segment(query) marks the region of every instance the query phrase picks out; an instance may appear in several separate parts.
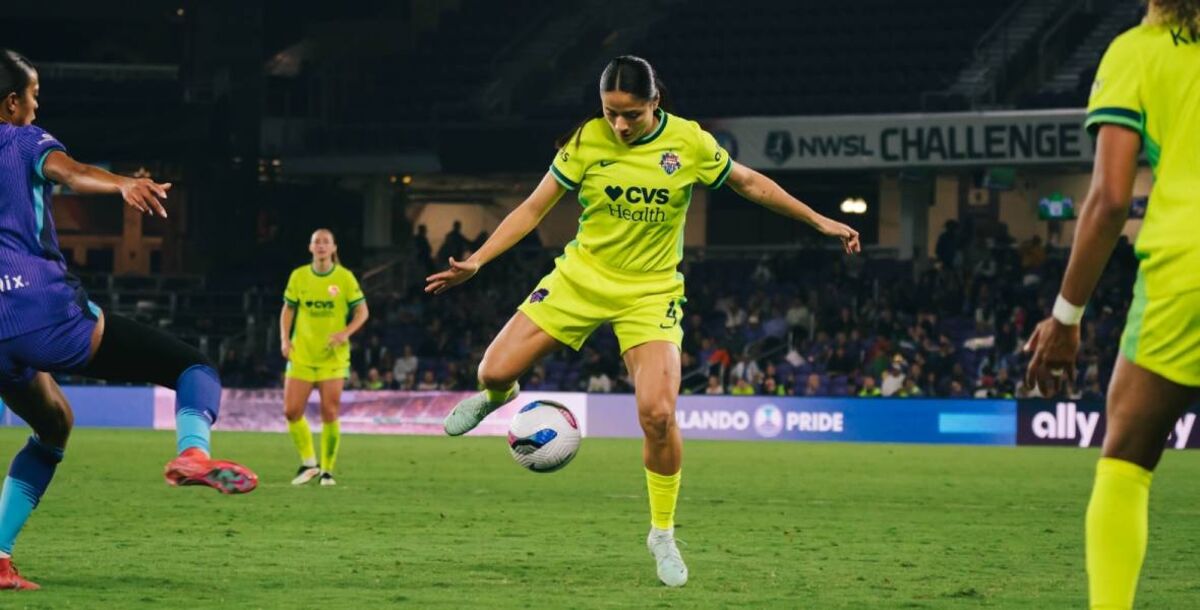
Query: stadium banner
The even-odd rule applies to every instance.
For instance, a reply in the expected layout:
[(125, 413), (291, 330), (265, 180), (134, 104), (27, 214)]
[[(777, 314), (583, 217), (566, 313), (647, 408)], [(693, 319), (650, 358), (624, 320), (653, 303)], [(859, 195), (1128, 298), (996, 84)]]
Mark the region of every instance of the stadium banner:
[[(473, 394), (468, 392), (347, 391), (342, 394), (341, 431), (350, 433), (443, 435), (442, 421), (459, 401)], [(287, 428), (283, 413), (283, 389), (224, 389), (220, 417), (213, 429), (226, 430), (286, 432)], [(587, 395), (583, 393), (564, 393), (522, 392), (518, 400), (497, 410), (469, 434), (484, 436), (507, 436), (511, 418), (521, 406), (537, 400), (552, 400), (565, 405), (575, 413), (583, 434), (587, 435)], [(153, 428), (169, 430), (174, 429), (174, 391), (158, 387), (155, 392)], [(320, 428), (319, 395), (315, 390), (309, 398), (305, 415), (314, 429)]]
[(794, 117), (755, 117), (720, 119), (706, 122), (706, 126), (737, 161), (752, 168), (767, 170), (851, 169), (1063, 163), (1068, 162), (1090, 163), (1094, 153), (1093, 142), (1083, 129), (1084, 109), (1061, 110), (996, 111), (960, 113)]
[[(1014, 445), (1016, 437), (1016, 403), (1009, 400), (985, 400), (814, 398), (759, 396), (683, 396), (677, 403), (676, 418), (685, 438), (728, 440), (759, 440)], [(588, 433), (595, 437), (641, 437), (634, 396), (601, 394), (588, 396)]]
[[(126, 428), (151, 428), (154, 421), (154, 389), (149, 387), (66, 386), (61, 389), (71, 405), (74, 416), (74, 425), (78, 427)], [(0, 425), (9, 426), (27, 426), (23, 420), (0, 403)]]
[[(1101, 401), (1033, 399), (1020, 399), (1018, 403), (1018, 436), (1017, 441), (1019, 445), (1047, 445), (1085, 447), (1101, 447), (1106, 430), (1105, 402)], [(1177, 449), (1200, 448), (1200, 435), (1192, 435), (1197, 417), (1196, 412), (1187, 412), (1178, 420), (1167, 440), (1167, 447)]]

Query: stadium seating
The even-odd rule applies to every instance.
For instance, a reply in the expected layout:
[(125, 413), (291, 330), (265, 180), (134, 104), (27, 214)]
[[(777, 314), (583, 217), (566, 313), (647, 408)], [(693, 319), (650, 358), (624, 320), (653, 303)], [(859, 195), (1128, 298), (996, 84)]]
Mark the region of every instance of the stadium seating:
[[(887, 258), (847, 259), (835, 251), (797, 250), (768, 258), (722, 258), (715, 253), (691, 252), (685, 265), (689, 298), (685, 328), (684, 392), (703, 392), (709, 374), (719, 375), (722, 392), (734, 386), (733, 365), (742, 354), (765, 374), (750, 380), (754, 392), (761, 392), (769, 369), (784, 393), (804, 394), (809, 374), (817, 374), (818, 395), (845, 396), (857, 393), (863, 376), (873, 376), (878, 386), (893, 360), (899, 360), (898, 372), (921, 376), (917, 384), (926, 396), (974, 395), (996, 396), (1028, 393), (1018, 380), (1025, 363), (1018, 345), (1046, 311), (1061, 277), (1066, 251), (1052, 247), (1044, 257), (1021, 256), (1038, 244), (988, 246), (963, 234), (953, 258), (920, 266)], [(370, 366), (386, 372), (408, 345), (420, 360), (414, 380), (386, 379), (386, 387), (411, 390), (427, 370), (442, 389), (473, 390), (473, 373), (484, 348), (539, 276), (548, 270), (555, 252), (546, 249), (531, 256), (508, 258), (503, 273), (481, 274), (470, 286), (440, 295), (436, 303), (422, 293), (417, 273), (413, 283), (391, 294), (372, 295), (372, 320), (355, 341), (353, 385), (361, 387)], [(1085, 321), (1076, 392), (1100, 394), (1110, 373), (1136, 263), (1127, 243), (1116, 253)], [(631, 386), (618, 356), (615, 335), (604, 325), (578, 354), (565, 349), (546, 359), (525, 378), (526, 387), (549, 390), (584, 390), (592, 375), (608, 375), (614, 391), (629, 391)], [(283, 362), (268, 349), (268, 361), (244, 364), (280, 372)], [(795, 325), (785, 320), (799, 304), (809, 312)], [(481, 294), (504, 307), (473, 309)], [(832, 359), (840, 345), (849, 361), (835, 364)], [(914, 282), (896, 283), (895, 277), (913, 277)], [(988, 272), (984, 261), (995, 262), (995, 273)], [(263, 378), (246, 372), (245, 379)]]
[(966, 3), (943, 0), (917, 0), (902, 3), (874, 0), (844, 4), (807, 2), (782, 3), (754, 1), (735, 5), (714, 1), (692, 2), (680, 6), (677, 13), (655, 25), (638, 51), (654, 63), (688, 113), (703, 117), (746, 115), (867, 113), (920, 110), (920, 93), (944, 85), (969, 57), (974, 42), (1008, 3), (994, 0)]

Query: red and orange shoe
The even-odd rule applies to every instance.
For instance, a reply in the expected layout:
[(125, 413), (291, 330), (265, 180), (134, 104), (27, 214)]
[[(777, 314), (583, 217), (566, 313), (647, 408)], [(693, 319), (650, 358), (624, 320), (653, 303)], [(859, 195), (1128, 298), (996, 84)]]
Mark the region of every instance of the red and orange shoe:
[(39, 590), (40, 586), (20, 576), (17, 569), (13, 564), (11, 558), (0, 559), (0, 590)]
[(202, 485), (211, 487), (225, 494), (236, 494), (247, 493), (254, 490), (258, 483), (258, 476), (247, 467), (233, 462), (212, 459), (198, 448), (191, 448), (186, 450), (166, 465), (164, 474), (167, 484), (173, 486)]

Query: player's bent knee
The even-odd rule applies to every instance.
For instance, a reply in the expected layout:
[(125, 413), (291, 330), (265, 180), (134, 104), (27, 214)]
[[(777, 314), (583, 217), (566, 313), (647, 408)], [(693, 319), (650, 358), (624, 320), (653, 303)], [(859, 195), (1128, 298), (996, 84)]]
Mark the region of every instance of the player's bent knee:
[(337, 420), (339, 416), (340, 406), (337, 402), (331, 403), (321, 403), (321, 415), (323, 421), (328, 422)]
[(509, 370), (505, 370), (505, 367), (494, 364), (490, 361), (486, 359), (479, 365), (478, 376), (479, 382), (486, 388), (494, 390), (502, 390), (511, 386), (516, 380), (520, 373)]
[(661, 403), (651, 408), (639, 409), (639, 420), (644, 433), (649, 440), (665, 440), (669, 435), (671, 430), (675, 425), (675, 415), (673, 405), (665, 403)]
[(56, 399), (49, 402), (46, 417), (40, 419), (40, 425), (34, 428), (39, 438), (51, 444), (59, 446), (64, 445), (74, 425), (73, 414), (68, 404), (63, 400)]

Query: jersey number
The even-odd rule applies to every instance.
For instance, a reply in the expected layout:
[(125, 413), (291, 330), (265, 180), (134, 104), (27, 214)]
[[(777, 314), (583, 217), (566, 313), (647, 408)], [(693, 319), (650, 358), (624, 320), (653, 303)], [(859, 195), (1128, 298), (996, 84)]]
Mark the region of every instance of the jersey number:
[(660, 323), (660, 328), (667, 329), (674, 327), (678, 324), (678, 313), (676, 307), (676, 300), (670, 301), (668, 309), (665, 315), (669, 321), (665, 323)]

